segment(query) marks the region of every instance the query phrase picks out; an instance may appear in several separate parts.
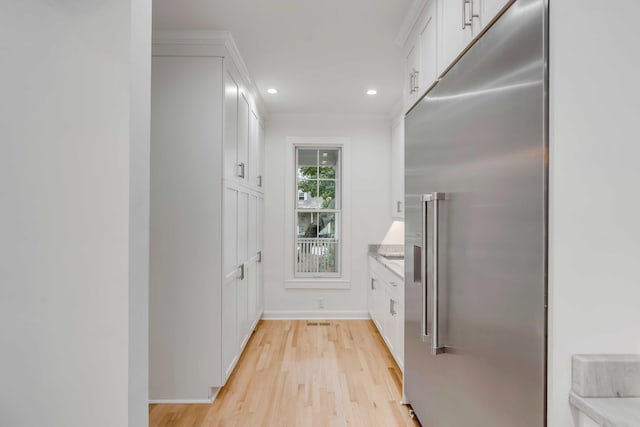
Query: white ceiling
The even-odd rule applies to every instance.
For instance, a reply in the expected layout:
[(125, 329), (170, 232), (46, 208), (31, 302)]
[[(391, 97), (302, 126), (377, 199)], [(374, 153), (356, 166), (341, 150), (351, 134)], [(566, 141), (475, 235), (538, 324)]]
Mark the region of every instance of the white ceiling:
[[(232, 34), (270, 114), (286, 113), (305, 114), (387, 114), (401, 97), (403, 78), (403, 61), (401, 49), (393, 43), (412, 0), (153, 0), (153, 26), (155, 30), (229, 30)], [(278, 95), (270, 95), (265, 92), (270, 86), (279, 89)], [(365, 95), (368, 88), (375, 88), (379, 93), (375, 96)]]

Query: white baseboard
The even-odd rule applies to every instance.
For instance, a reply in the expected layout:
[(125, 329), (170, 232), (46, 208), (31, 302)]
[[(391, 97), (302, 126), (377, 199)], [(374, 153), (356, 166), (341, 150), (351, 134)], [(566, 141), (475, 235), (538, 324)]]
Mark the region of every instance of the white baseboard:
[(218, 395), (222, 387), (212, 387), (210, 392), (211, 396), (209, 399), (157, 399), (149, 400), (149, 404), (210, 404), (214, 402)]
[(214, 400), (206, 399), (152, 399), (154, 400), (149, 400), (149, 404), (210, 404)]
[(264, 311), (262, 318), (265, 320), (310, 320), (314, 319), (329, 320), (353, 320), (370, 319), (370, 316), (366, 310), (360, 311), (321, 310), (302, 310), (298, 311), (292, 310), (276, 310), (272, 311)]

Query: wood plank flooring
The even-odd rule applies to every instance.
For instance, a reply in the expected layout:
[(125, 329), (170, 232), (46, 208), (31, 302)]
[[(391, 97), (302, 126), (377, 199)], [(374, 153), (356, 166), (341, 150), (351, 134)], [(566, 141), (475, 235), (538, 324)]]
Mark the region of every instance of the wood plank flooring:
[(209, 405), (149, 405), (150, 427), (198, 427), (202, 426), (241, 427), (298, 427), (353, 426), (372, 427), (419, 426), (418, 422), (411, 419), (406, 406), (400, 404), (402, 375), (372, 322), (368, 320), (330, 321), (303, 321), (260, 321), (233, 373), (213, 404)]

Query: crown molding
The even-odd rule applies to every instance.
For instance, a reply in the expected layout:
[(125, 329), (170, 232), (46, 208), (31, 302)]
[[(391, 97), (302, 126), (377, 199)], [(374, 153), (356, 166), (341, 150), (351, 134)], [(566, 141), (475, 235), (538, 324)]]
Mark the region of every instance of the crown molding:
[(170, 30), (168, 31), (154, 31), (152, 38), (153, 45), (167, 45), (198, 46), (218, 48), (223, 48), (231, 59), (243, 79), (248, 90), (254, 99), (257, 107), (262, 114), (260, 115), (266, 115), (266, 110), (264, 101), (243, 59), (230, 31), (216, 31), (210, 30), (196, 31)]
[(416, 24), (422, 12), (426, 5), (429, 0), (413, 0), (405, 15), (403, 20), (399, 31), (395, 39), (395, 44), (402, 48), (405, 44), (408, 38)]

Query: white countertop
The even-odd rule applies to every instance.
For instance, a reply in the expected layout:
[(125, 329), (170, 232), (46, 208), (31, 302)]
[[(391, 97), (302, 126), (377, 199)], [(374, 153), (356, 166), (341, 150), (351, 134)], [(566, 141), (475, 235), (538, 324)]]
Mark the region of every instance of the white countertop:
[(569, 396), (569, 401), (572, 406), (601, 426), (606, 427), (640, 427), (640, 355), (618, 354), (589, 354), (587, 355), (573, 355), (572, 360), (572, 389)]
[(604, 427), (636, 427), (640, 426), (640, 398), (620, 398), (616, 397), (598, 398), (584, 398), (571, 391), (569, 399), (570, 403), (577, 409), (582, 412), (594, 421)]
[(392, 259), (386, 258), (382, 255), (374, 253), (369, 254), (389, 270), (400, 278), (404, 280), (404, 259)]

